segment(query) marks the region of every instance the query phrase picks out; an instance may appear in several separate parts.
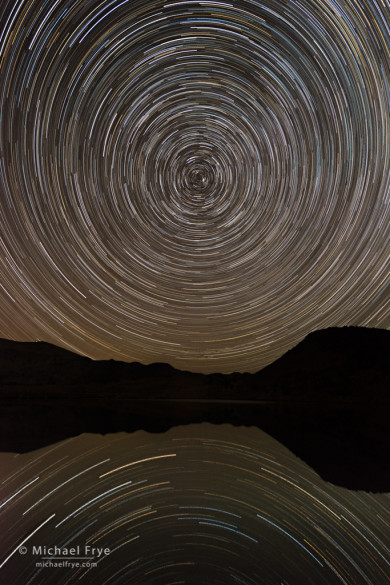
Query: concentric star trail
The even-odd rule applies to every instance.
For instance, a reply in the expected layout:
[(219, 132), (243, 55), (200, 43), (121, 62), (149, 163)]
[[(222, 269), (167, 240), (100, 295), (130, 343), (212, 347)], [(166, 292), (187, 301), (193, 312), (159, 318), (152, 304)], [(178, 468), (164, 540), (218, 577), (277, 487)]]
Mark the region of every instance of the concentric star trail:
[[(143, 432), (105, 436), (84, 435), (39, 451), (15, 456), (2, 454), (1, 460), (4, 471), (0, 497), (5, 504), (0, 510), (3, 543), (0, 558), (0, 573), (5, 580), (20, 585), (39, 583), (62, 585), (83, 582), (100, 585), (126, 583), (171, 585), (175, 583), (215, 585), (258, 585), (280, 583), (291, 585), (386, 585), (390, 568), (389, 533), (390, 512), (389, 495), (354, 492), (327, 484), (305, 464), (274, 440), (258, 429), (231, 428), (227, 426), (196, 425), (174, 429), (163, 435), (149, 435)], [(84, 563), (85, 551), (89, 552), (89, 561), (98, 565), (75, 568), (53, 565), (65, 558)], [(111, 551), (100, 556), (89, 551), (98, 549)], [(43, 558), (54, 566), (39, 566)]]
[(43, 339), (94, 357), (148, 362), (163, 361), (196, 371), (257, 370), (274, 360), (313, 330), (338, 324), (390, 328), (388, 297), (389, 268), (390, 118), (390, 9), (387, 1), (371, 0), (263, 0), (213, 1), (107, 0), (2, 1), (0, 86), (1, 336), (17, 339)]

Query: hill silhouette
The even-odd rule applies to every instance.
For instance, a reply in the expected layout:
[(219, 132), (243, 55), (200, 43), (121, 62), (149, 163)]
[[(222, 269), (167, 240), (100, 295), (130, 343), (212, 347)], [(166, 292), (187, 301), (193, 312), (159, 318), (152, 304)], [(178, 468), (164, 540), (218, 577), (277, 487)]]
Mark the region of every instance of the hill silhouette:
[(390, 437), (388, 432), (390, 373), (390, 332), (386, 330), (351, 327), (322, 329), (311, 333), (299, 344), (273, 363), (257, 373), (203, 374), (180, 371), (166, 364), (145, 365), (112, 361), (95, 361), (44, 342), (18, 342), (0, 339), (0, 450), (22, 452), (38, 448), (83, 432), (106, 432), (145, 430), (159, 433), (175, 425), (200, 422), (227, 423), (259, 427), (280, 441), (308, 463), (325, 479), (348, 487), (373, 491), (390, 491), (390, 474), (385, 463), (388, 459)]

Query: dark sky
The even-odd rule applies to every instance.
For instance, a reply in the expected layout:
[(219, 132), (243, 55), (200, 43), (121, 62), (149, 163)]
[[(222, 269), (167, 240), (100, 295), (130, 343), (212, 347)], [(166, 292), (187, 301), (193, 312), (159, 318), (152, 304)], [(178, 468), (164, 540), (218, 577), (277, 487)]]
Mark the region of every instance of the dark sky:
[(312, 330), (338, 324), (390, 328), (388, 300), (390, 158), (389, 147), (390, 55), (390, 5), (379, 0), (252, 1), (64, 0), (3, 1), (0, 34), (0, 263), (0, 336), (21, 340), (46, 340), (94, 357), (148, 362), (165, 360), (180, 368), (204, 371), (257, 370), (278, 357)]

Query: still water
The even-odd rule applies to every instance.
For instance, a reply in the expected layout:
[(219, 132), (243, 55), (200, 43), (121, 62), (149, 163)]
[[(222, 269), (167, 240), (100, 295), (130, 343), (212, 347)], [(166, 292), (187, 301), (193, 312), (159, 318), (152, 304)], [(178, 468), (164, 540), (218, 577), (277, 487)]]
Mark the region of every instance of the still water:
[(390, 495), (355, 492), (326, 483), (309, 467), (278, 442), (259, 429), (221, 425), (200, 424), (173, 428), (166, 433), (152, 434), (140, 431), (131, 434), (119, 433), (105, 436), (86, 434), (25, 454), (1, 453), (0, 519), (1, 525), (0, 582), (19, 584), (62, 584), (201, 585), (299, 585), (312, 584), (377, 585), (388, 583), (390, 572)]

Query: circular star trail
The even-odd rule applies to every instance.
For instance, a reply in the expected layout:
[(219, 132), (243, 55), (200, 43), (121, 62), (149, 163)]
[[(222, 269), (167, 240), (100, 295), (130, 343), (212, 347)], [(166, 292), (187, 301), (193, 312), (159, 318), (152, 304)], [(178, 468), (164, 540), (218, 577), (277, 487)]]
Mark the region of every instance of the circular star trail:
[(0, 47), (0, 158), (2, 336), (21, 339), (45, 339), (97, 358), (169, 362), (178, 367), (204, 371), (257, 370), (272, 361), (314, 329), (337, 325), (390, 326), (386, 289), (389, 273), (389, 203), (390, 181), (389, 130), (390, 60), (389, 7), (388, 2), (347, 0), (285, 1), (244, 0), (231, 3), (219, 1), (28, 0), (2, 3)]
[[(232, 440), (232, 428), (201, 425), (178, 428), (160, 436), (143, 433), (102, 437), (84, 435), (33, 453), (15, 456), (3, 455), (4, 480), (1, 486), (0, 514), (4, 528), (0, 565), (5, 580), (16, 585), (82, 583), (105, 585), (124, 583), (150, 584), (261, 585), (380, 585), (388, 583), (389, 559), (389, 495), (353, 492), (324, 483), (312, 470), (266, 434), (254, 429), (236, 429)], [(100, 557), (89, 552), (87, 562), (96, 562), (97, 566), (68, 567), (55, 565), (65, 556), (72, 558), (65, 550), (80, 547), (78, 556), (83, 557), (86, 546), (111, 550)], [(53, 565), (47, 567), (37, 566), (42, 556)]]

